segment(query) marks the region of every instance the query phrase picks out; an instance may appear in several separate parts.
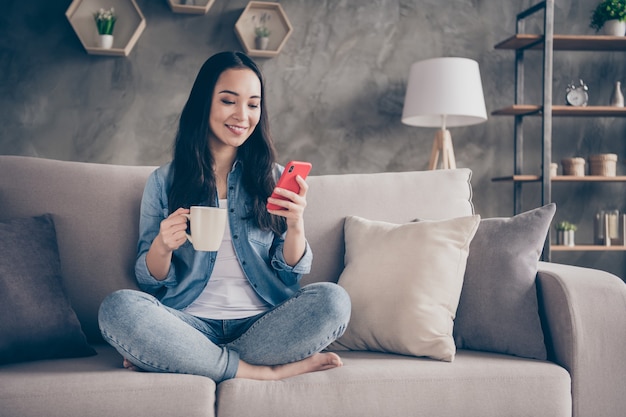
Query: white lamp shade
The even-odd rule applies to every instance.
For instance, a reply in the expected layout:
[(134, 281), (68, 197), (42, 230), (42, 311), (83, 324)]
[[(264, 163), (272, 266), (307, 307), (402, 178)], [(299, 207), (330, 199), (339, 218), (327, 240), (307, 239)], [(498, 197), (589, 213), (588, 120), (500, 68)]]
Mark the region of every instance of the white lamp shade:
[(411, 67), (405, 99), (402, 117), (402, 122), (406, 125), (428, 127), (450, 127), (471, 125), (481, 123), (487, 120), (487, 116), (478, 62), (466, 58), (446, 57), (430, 59), (414, 63)]

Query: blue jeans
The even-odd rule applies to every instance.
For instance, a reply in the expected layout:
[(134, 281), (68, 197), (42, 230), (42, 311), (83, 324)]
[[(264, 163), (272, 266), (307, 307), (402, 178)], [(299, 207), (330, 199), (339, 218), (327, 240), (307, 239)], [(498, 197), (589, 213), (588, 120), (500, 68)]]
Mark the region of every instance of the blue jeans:
[(267, 312), (249, 318), (230, 320), (217, 320), (200, 318), (166, 306), (149, 294), (133, 290), (119, 290), (106, 297), (100, 307), (98, 320), (102, 335), (122, 356), (135, 365), (147, 371), (191, 374), (206, 376), (217, 382), (232, 378), (236, 375), (240, 359), (254, 365), (278, 365), (302, 360), (322, 350), (343, 334), (349, 320), (351, 308), (349, 296), (342, 287), (331, 283), (314, 283), (301, 288), (295, 295)]

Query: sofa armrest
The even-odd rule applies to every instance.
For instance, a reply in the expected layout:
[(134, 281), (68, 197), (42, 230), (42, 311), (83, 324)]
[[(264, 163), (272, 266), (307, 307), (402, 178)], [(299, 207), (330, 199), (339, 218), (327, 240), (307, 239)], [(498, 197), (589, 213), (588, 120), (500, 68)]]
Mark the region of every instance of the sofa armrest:
[(626, 391), (623, 384), (626, 373), (626, 285), (619, 277), (603, 271), (567, 265), (540, 262), (537, 282), (540, 306), (546, 337), (549, 358), (570, 372), (572, 383), (573, 417), (593, 416), (623, 416), (626, 409)]

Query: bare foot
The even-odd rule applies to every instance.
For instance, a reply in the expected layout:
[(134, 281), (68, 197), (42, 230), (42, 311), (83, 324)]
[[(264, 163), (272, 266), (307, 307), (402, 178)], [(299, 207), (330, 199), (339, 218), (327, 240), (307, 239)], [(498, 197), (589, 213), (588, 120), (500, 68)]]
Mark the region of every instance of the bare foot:
[(129, 370), (141, 372), (142, 370), (142, 369), (136, 366), (129, 361), (125, 358), (123, 360), (123, 367)]
[(315, 354), (298, 362), (288, 363), (283, 365), (267, 366), (252, 365), (242, 361), (239, 362), (239, 367), (235, 377), (260, 380), (277, 380), (306, 373), (327, 370), (343, 366), (341, 359), (336, 353), (329, 352)]

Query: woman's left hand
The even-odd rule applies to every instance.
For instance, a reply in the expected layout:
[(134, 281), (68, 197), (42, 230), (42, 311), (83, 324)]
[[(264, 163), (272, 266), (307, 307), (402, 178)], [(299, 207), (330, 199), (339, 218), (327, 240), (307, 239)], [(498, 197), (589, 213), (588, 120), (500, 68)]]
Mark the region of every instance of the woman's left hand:
[(269, 197), (267, 201), (283, 208), (278, 210), (268, 210), (269, 213), (286, 218), (287, 225), (289, 229), (294, 228), (304, 228), (303, 215), (307, 204), (306, 199), (306, 195), (308, 190), (308, 186), (305, 180), (300, 175), (296, 175), (296, 180), (300, 188), (299, 193), (296, 193), (283, 188), (276, 187), (274, 191), (279, 195), (287, 199), (286, 200)]

